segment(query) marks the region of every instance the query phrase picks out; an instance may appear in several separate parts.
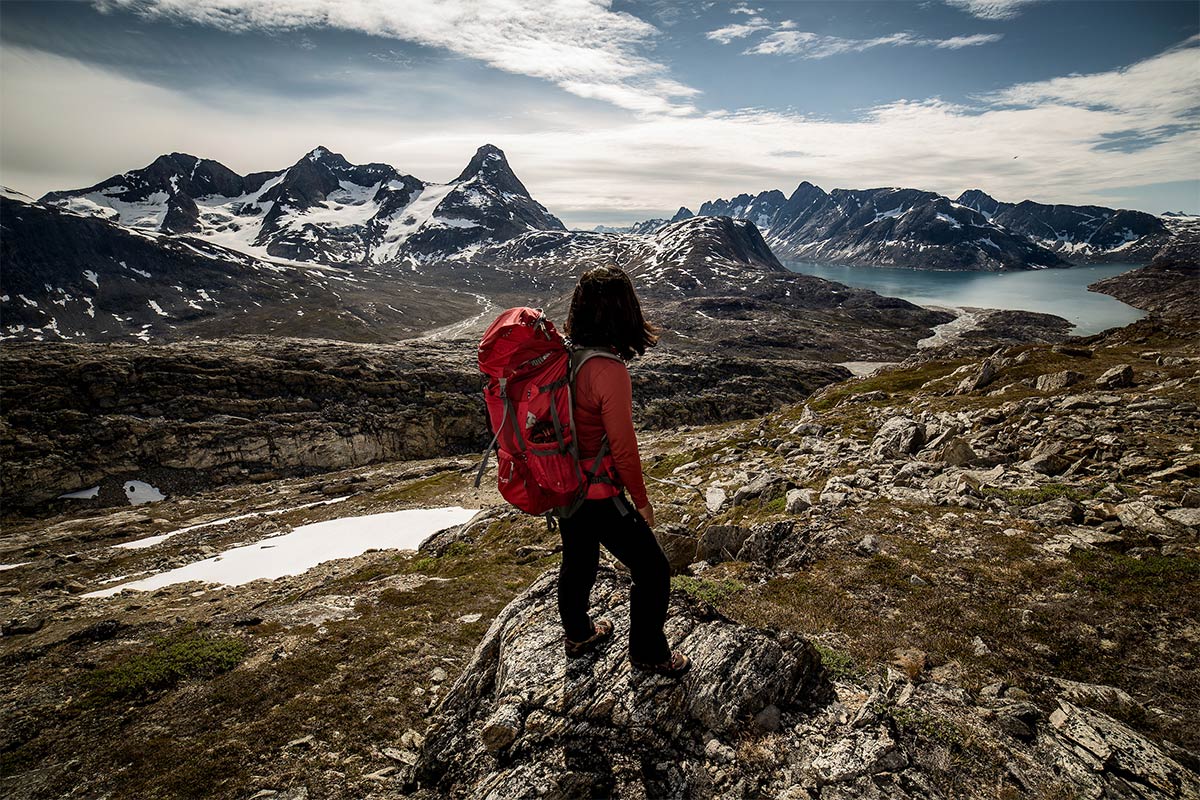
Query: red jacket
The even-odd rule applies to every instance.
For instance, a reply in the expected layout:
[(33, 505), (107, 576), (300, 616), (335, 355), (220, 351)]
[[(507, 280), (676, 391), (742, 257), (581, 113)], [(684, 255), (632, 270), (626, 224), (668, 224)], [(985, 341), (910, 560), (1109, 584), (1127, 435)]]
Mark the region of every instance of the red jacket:
[[(600, 447), (602, 438), (606, 433), (620, 484), (626, 488), (634, 505), (639, 509), (648, 505), (648, 500), (632, 416), (632, 390), (630, 376), (624, 363), (613, 358), (589, 358), (580, 369), (575, 382), (575, 422), (582, 464), (589, 467)], [(614, 494), (608, 485), (601, 483), (590, 486), (588, 498), (603, 498)]]

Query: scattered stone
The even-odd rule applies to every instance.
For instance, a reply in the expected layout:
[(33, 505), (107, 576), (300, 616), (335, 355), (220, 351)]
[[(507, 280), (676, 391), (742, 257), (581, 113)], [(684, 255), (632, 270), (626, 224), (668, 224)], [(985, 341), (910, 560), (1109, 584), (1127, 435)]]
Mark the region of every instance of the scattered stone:
[(1172, 537), (1179, 532), (1171, 521), (1158, 514), (1155, 510), (1146, 503), (1141, 501), (1118, 504), (1116, 511), (1119, 520), (1123, 527), (1142, 533), (1161, 536)]
[(727, 492), (722, 488), (713, 486), (708, 489), (705, 496), (705, 502), (707, 510), (710, 514), (717, 514), (725, 504), (727, 499)]
[(1169, 520), (1183, 526), (1191, 528), (1200, 528), (1200, 508), (1180, 508), (1167, 511), (1163, 516)]
[(962, 380), (956, 388), (953, 393), (957, 395), (965, 394), (981, 390), (992, 383), (998, 375), (998, 370), (994, 360), (989, 358), (983, 361), (976, 372)]
[(364, 776), (365, 779), (380, 782), (386, 781), (396, 770), (396, 766), (389, 765)]
[(441, 667), (435, 667), (430, 674), (431, 680), (435, 683), (442, 683), (447, 679), (448, 675), (445, 669)]
[(383, 755), (394, 760), (407, 765), (412, 766), (416, 764), (418, 758), (416, 753), (410, 750), (402, 750), (391, 747), (386, 747), (382, 749)]
[(1075, 502), (1067, 498), (1060, 497), (1049, 501), (1031, 506), (1023, 510), (1023, 515), (1047, 527), (1054, 527), (1064, 525), (1082, 523), (1084, 516), (1083, 509)]
[(1070, 370), (1065, 370), (1059, 372), (1044, 374), (1037, 378), (1036, 387), (1039, 391), (1059, 391), (1075, 384), (1087, 377), (1081, 373)]
[(786, 495), (786, 502), (785, 509), (787, 513), (794, 514), (803, 512), (812, 506), (816, 500), (814, 491), (809, 488), (796, 488), (788, 491)]
[(881, 547), (881, 542), (878, 536), (874, 534), (867, 534), (856, 545), (855, 549), (859, 554), (868, 556), (873, 555), (879, 552)]
[(1092, 550), (1099, 546), (1118, 546), (1125, 540), (1120, 536), (1089, 528), (1074, 528), (1069, 532), (1057, 535), (1046, 541), (1041, 546), (1045, 551), (1060, 555), (1066, 555), (1073, 551), (1080, 550)]
[(901, 458), (916, 453), (925, 442), (925, 427), (910, 418), (897, 416), (889, 419), (883, 423), (872, 442), (871, 455), (877, 458)]
[(784, 481), (782, 477), (775, 473), (765, 472), (759, 474), (752, 480), (735, 491), (731, 503), (736, 506), (753, 499), (760, 498), (764, 500), (770, 499)]
[(482, 618), (481, 612), (462, 615), (456, 619), (460, 623), (469, 624), (477, 622)]
[(40, 630), (45, 624), (46, 620), (42, 617), (25, 617), (12, 619), (0, 626), (0, 635), (6, 636), (25, 635), (35, 633)]
[(1093, 352), (1091, 349), (1063, 344), (1056, 344), (1051, 348), (1053, 352), (1071, 357), (1084, 358), (1093, 358)]
[(310, 734), (303, 737), (289, 741), (284, 745), (284, 749), (296, 747), (311, 747), (314, 742), (314, 736)]
[(1131, 365), (1126, 364), (1114, 367), (1104, 372), (1095, 382), (1097, 386), (1107, 389), (1126, 388), (1134, 385), (1134, 372)]

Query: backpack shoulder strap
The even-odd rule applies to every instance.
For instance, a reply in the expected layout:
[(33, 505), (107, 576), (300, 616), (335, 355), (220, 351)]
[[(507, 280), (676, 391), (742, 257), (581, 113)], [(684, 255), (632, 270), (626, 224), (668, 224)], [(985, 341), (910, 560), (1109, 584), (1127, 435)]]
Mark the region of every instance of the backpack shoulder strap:
[(583, 365), (589, 360), (594, 357), (602, 357), (624, 362), (622, 358), (616, 354), (604, 348), (594, 347), (580, 347), (571, 349), (570, 370), (569, 376), (572, 383), (573, 383)]

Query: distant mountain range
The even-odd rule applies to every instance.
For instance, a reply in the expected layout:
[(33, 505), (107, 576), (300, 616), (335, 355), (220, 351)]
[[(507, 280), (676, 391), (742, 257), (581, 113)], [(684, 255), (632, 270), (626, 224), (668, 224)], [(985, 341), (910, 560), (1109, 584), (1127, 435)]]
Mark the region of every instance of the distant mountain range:
[(317, 147), (285, 170), (239, 175), (216, 161), (179, 153), (161, 156), (146, 168), (127, 172), (85, 189), (51, 192), (40, 199), (43, 204), (104, 218), (129, 228), (190, 235), (256, 256), (326, 264), (422, 262), (447, 258), (486, 240), (502, 240), (531, 229), (563, 229), (562, 223), (531, 197), (498, 148), (488, 145), (481, 147), (456, 179), (446, 184), (427, 183), (383, 163), (355, 165), (324, 147)]
[[(1017, 204), (1001, 203), (980, 190), (965, 191), (957, 200), (917, 189), (823, 190), (805, 180), (789, 197), (777, 190), (703, 202), (698, 216), (727, 216), (754, 222), (778, 257), (790, 260), (926, 269), (994, 271), (1065, 266), (1078, 261), (1150, 258), (1171, 235), (1162, 219), (1142, 212), (1090, 206), (1045, 205), (1027, 201)], [(628, 233), (652, 233), (668, 223), (662, 220), (648, 220), (629, 227)], [(682, 207), (674, 219), (690, 216), (692, 211)]]
[(822, 309), (839, 311), (823, 323), (827, 331), (871, 324), (880, 353), (899, 329), (908, 339), (936, 320), (911, 304), (790, 273), (778, 258), (943, 269), (996, 270), (1066, 265), (1065, 256), (1125, 253), (1169, 237), (1161, 220), (1142, 213), (1096, 208), (999, 203), (979, 190), (955, 200), (909, 188), (826, 192), (805, 181), (789, 198), (777, 191), (704, 203), (698, 215), (683, 207), (669, 220), (649, 220), (623, 232), (572, 232), (529, 194), (498, 147), (483, 145), (453, 182), (428, 183), (385, 164), (355, 165), (324, 147), (317, 147), (286, 169), (241, 175), (214, 161), (176, 152), (82, 190), (54, 191), (37, 200), (8, 189), (0, 197), (0, 308), (3, 339), (149, 341), (249, 333), (383, 341), (422, 335), (457, 336), (501, 303), (557, 306), (583, 268), (614, 263), (628, 270), (642, 290), (670, 305), (659, 306), (683, 338), (720, 335), (707, 310), (687, 304), (699, 298), (720, 298), (719, 307), (736, 316), (743, 298), (754, 298), (751, 319), (783, 342), (796, 330), (808, 331), (805, 347), (826, 350), (837, 347), (792, 318)]

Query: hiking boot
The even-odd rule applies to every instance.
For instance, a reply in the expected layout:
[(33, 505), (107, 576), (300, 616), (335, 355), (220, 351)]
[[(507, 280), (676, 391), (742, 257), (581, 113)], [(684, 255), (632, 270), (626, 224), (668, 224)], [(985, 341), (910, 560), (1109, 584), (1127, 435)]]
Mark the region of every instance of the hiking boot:
[(691, 667), (691, 661), (687, 656), (677, 651), (673, 651), (670, 658), (666, 661), (657, 664), (637, 661), (631, 659), (632, 666), (636, 669), (675, 679), (682, 677)]
[(565, 645), (566, 654), (568, 658), (579, 658), (595, 650), (613, 635), (613, 625), (609, 620), (601, 619), (593, 622), (593, 635), (583, 641), (577, 642), (567, 639)]

